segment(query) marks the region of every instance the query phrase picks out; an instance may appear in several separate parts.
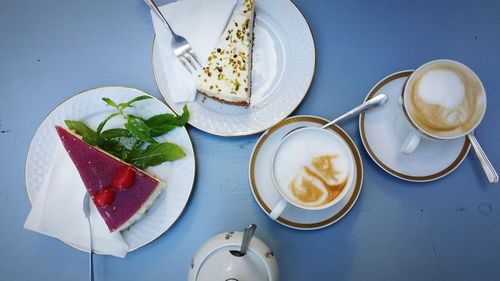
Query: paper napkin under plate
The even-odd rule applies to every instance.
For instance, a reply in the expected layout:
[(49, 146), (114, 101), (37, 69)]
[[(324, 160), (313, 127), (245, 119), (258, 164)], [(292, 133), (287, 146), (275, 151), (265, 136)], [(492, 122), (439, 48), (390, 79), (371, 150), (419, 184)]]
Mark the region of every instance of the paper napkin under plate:
[[(75, 166), (67, 153), (64, 149), (62, 143), (58, 142), (54, 159), (47, 175), (40, 188), (38, 195), (32, 205), (32, 209), (24, 225), (24, 228), (53, 237), (88, 251), (89, 247), (89, 228), (87, 220), (83, 212), (83, 199), (86, 192), (86, 189)], [(110, 233), (105, 223), (94, 204), (92, 202), (91, 207), (91, 219), (93, 235), (93, 250), (103, 254), (111, 255), (124, 258), (130, 248), (119, 232)]]
[[(199, 61), (202, 65), (206, 64), (208, 56), (216, 44), (220, 36), (224, 30), (236, 4), (237, 0), (184, 0), (158, 7), (172, 28), (176, 33), (186, 38), (196, 54)], [(193, 101), (196, 96), (196, 89), (194, 79), (194, 74), (190, 74), (173, 52), (171, 45), (172, 36), (169, 30), (153, 11), (151, 11), (152, 19), (156, 35), (156, 42), (160, 48), (159, 56), (165, 73), (169, 76), (167, 88), (172, 97), (174, 103), (186, 102)]]

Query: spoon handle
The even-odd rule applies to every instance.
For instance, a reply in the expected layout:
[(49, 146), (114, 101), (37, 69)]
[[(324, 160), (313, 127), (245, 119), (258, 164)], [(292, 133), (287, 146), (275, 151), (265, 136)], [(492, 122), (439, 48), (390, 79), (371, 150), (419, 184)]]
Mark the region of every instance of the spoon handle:
[(90, 220), (90, 217), (88, 220), (90, 236), (89, 251), (89, 279), (90, 281), (94, 281), (94, 277), (93, 260), (93, 245), (92, 228)]
[(499, 181), (499, 177), (492, 164), (491, 163), (475, 137), (473, 133), (470, 133), (467, 135), (478, 158), (487, 177), (490, 183), (496, 183)]
[(89, 267), (90, 267), (89, 271), (90, 281), (94, 281), (94, 277), (93, 262), (93, 252), (90, 252), (89, 255)]
[(370, 99), (356, 107), (337, 118), (330, 122), (322, 126), (322, 128), (326, 128), (332, 125), (349, 118), (356, 116), (365, 111), (379, 105), (384, 104), (387, 100), (387, 96), (383, 94), (381, 94)]
[(255, 224), (251, 224), (245, 228), (244, 234), (240, 251), (242, 256), (246, 254), (247, 251), (251, 240), (253, 236), (257, 226)]

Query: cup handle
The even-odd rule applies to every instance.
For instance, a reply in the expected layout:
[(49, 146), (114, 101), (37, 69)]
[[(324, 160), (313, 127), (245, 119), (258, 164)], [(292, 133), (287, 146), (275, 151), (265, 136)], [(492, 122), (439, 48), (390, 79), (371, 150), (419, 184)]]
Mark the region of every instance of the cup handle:
[(287, 201), (286, 200), (282, 198), (275, 207), (274, 207), (269, 215), (273, 220), (277, 220), (277, 219), (281, 214), (284, 210), (287, 205)]
[(400, 149), (400, 152), (406, 155), (409, 155), (414, 152), (418, 145), (419, 145), (421, 138), (420, 134), (417, 132), (414, 131), (410, 133), (404, 142)]

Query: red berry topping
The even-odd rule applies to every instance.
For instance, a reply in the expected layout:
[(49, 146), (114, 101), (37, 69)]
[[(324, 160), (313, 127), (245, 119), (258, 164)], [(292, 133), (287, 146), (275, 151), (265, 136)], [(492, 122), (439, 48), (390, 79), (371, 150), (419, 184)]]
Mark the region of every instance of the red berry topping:
[(112, 187), (116, 189), (117, 190), (122, 190), (130, 188), (133, 185), (135, 177), (135, 172), (134, 170), (131, 166), (127, 165), (120, 169), (114, 178), (112, 182)]
[(114, 201), (115, 195), (114, 191), (110, 188), (104, 188), (95, 193), (93, 197), (92, 198), (94, 202), (97, 207), (103, 207), (109, 205)]

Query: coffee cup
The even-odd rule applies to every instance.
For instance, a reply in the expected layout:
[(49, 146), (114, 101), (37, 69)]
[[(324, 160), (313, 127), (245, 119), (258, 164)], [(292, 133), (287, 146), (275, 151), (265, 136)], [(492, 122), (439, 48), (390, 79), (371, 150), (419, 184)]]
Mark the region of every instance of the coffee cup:
[(282, 198), (271, 210), (270, 217), (275, 221), (289, 204), (304, 210), (323, 210), (336, 204), (344, 198), (353, 181), (354, 175), (354, 158), (350, 149), (343, 139), (329, 130), (316, 127), (306, 127), (294, 131), (285, 136), (278, 145), (273, 154), (270, 165), (272, 180), (275, 188)]
[(401, 101), (405, 115), (413, 128), (400, 148), (401, 153), (408, 155), (414, 152), (423, 138), (434, 140), (446, 140), (459, 138), (469, 134), (476, 128), (483, 118), (486, 108), (486, 94), (482, 83), (478, 76), (468, 67), (461, 63), (451, 60), (440, 59), (428, 62), (414, 71), (405, 84)]

